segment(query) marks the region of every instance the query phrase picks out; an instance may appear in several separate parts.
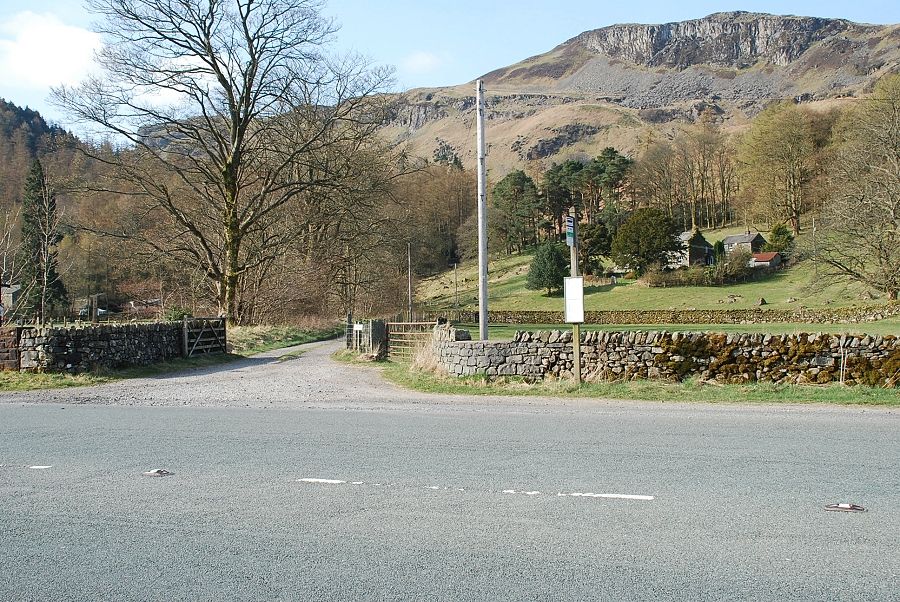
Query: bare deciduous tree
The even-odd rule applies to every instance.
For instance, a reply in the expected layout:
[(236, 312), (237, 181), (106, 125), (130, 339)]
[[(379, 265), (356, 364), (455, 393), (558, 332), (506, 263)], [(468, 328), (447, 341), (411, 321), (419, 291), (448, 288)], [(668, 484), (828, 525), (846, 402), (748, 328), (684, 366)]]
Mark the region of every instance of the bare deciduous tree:
[(238, 310), (242, 277), (280, 254), (305, 231), (301, 228), (285, 228), (288, 216), (352, 180), (359, 151), (374, 140), (375, 130), (384, 119), (385, 99), (380, 93), (389, 82), (389, 71), (369, 68), (361, 58), (333, 60), (322, 53), (335, 28), (322, 14), (319, 0), (88, 0), (88, 6), (105, 20), (100, 30), (107, 40), (97, 59), (102, 72), (78, 87), (54, 89), (55, 101), (83, 123), (95, 124), (128, 146), (124, 151), (102, 153), (86, 150), (111, 167), (109, 183), (98, 188), (139, 198), (146, 210), (141, 218), (166, 224), (169, 237), (143, 237), (140, 228), (118, 232), (117, 236), (134, 237), (203, 270), (211, 282), (221, 311), (234, 321), (243, 320)]
[(860, 282), (896, 300), (900, 291), (900, 75), (891, 75), (882, 80), (876, 88), (871, 98), (862, 100), (841, 125), (840, 147), (831, 170), (831, 193), (823, 209), (821, 233), (817, 232), (814, 251), (832, 276)]
[(799, 235), (801, 228), (801, 216), (810, 206), (810, 190), (817, 168), (816, 162), (817, 156), (811, 117), (804, 110), (789, 102), (774, 104), (757, 116), (741, 143), (740, 158), (743, 169), (743, 186), (755, 203), (758, 216), (771, 217), (788, 222), (795, 236)]

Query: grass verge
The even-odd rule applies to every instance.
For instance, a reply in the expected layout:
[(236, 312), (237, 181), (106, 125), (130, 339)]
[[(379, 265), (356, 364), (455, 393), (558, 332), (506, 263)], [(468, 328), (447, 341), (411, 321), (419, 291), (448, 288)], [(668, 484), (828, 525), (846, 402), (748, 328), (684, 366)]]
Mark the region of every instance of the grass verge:
[(770, 383), (756, 383), (744, 385), (713, 385), (694, 380), (677, 383), (654, 380), (619, 382), (585, 383), (579, 387), (570, 381), (550, 380), (533, 383), (514, 377), (486, 377), (480, 376), (456, 378), (418, 370), (409, 364), (394, 362), (373, 362), (357, 360), (354, 353), (341, 352), (333, 356), (339, 361), (373, 365), (379, 368), (386, 379), (397, 385), (421, 392), (454, 395), (468, 395), (534, 396), (570, 398), (589, 398), (665, 402), (693, 402), (731, 404), (742, 403), (777, 404), (781, 403), (900, 407), (900, 394), (897, 390), (858, 386), (850, 387), (838, 385), (778, 385)]

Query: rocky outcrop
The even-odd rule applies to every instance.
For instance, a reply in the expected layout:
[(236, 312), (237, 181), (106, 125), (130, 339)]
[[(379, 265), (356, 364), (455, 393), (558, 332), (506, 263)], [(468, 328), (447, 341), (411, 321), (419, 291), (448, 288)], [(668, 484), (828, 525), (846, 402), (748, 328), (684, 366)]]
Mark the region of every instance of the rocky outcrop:
[(563, 148), (574, 144), (598, 133), (600, 128), (584, 124), (569, 124), (552, 130), (556, 135), (550, 138), (538, 140), (534, 145), (525, 152), (519, 154), (528, 160), (534, 160), (549, 157), (555, 154)]
[(863, 28), (847, 21), (809, 17), (781, 16), (740, 12), (715, 13), (701, 19), (657, 25), (642, 25), (636, 24), (616, 25), (584, 33), (574, 39), (592, 51), (613, 58), (619, 58), (641, 66), (684, 69), (689, 66), (701, 64), (740, 68), (747, 67), (761, 60), (774, 65), (784, 66), (795, 60), (815, 43), (854, 28)]

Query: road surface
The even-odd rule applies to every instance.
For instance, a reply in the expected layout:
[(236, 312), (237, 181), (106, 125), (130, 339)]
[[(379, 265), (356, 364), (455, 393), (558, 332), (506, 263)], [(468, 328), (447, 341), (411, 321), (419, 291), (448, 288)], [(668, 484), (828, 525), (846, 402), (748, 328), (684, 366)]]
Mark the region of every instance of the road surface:
[[(684, 404), (432, 396), (402, 391), (380, 382), (376, 372), (330, 362), (330, 344), (312, 346), (299, 358), (278, 362), (277, 353), (241, 363), (183, 375), (47, 394), (3, 394), (0, 405), (0, 600), (898, 600), (900, 579), (900, 414), (882, 409)], [(860, 503), (867, 513), (827, 512), (826, 503)], [(157, 467), (174, 473), (155, 478), (141, 474)]]

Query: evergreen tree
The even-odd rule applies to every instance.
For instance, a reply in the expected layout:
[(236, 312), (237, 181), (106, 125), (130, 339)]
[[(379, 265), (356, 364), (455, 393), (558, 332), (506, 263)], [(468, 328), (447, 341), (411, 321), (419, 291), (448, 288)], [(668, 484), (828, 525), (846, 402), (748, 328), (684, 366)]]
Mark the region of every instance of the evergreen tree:
[(794, 238), (789, 227), (786, 224), (780, 223), (774, 226), (771, 231), (769, 241), (763, 246), (763, 251), (778, 252), (784, 255), (788, 255), (792, 249), (794, 244)]
[(589, 275), (597, 272), (601, 266), (601, 258), (610, 256), (612, 236), (609, 230), (603, 222), (581, 226), (579, 233), (579, 245), (581, 269), (584, 273)]
[(526, 246), (537, 242), (539, 209), (537, 189), (532, 179), (519, 169), (509, 174), (494, 186), (492, 193), (493, 206), (498, 210), (492, 226), (502, 238), (507, 252), (520, 251)]
[(30, 315), (43, 322), (53, 309), (66, 306), (67, 293), (58, 271), (58, 245), (61, 239), (55, 194), (47, 180), (40, 161), (35, 159), (26, 179), (22, 204), (22, 235), (21, 254), (23, 295), (15, 313)]
[(526, 282), (526, 289), (539, 289), (546, 288), (548, 295), (552, 294), (553, 287), (559, 290), (562, 288), (567, 271), (568, 265), (567, 259), (562, 245), (554, 243), (547, 243), (539, 247), (530, 267)]
[(619, 266), (627, 267), (641, 276), (651, 264), (665, 265), (672, 253), (680, 251), (683, 247), (678, 235), (680, 228), (659, 209), (639, 209), (632, 214), (616, 233), (611, 246), (611, 257)]

